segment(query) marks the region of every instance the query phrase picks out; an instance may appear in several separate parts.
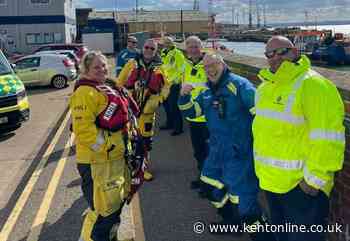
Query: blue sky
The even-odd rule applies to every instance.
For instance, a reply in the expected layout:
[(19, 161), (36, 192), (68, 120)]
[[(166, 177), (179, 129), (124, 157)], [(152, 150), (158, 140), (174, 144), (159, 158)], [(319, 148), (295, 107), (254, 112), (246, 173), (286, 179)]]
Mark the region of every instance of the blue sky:
[[(257, 1), (261, 4), (266, 3), (266, 13), (268, 22), (281, 22), (304, 21), (306, 19), (310, 22), (329, 20), (350, 20), (350, 0), (293, 0), (295, 1), (285, 0), (252, 0), (254, 4)], [(232, 17), (232, 8), (236, 10), (235, 19), (237, 19), (237, 11), (240, 23), (244, 18), (243, 14), (248, 12), (248, 4), (249, 0), (212, 0), (214, 4), (214, 11), (219, 14), (217, 19), (231, 21)], [(138, 0), (139, 4), (139, 7), (149, 10), (169, 10), (192, 9), (193, 4), (193, 0)], [(98, 9), (111, 9), (116, 8), (120, 10), (130, 10), (134, 8), (136, 0), (75, 0), (77, 7), (90, 7)], [(207, 0), (200, 0), (200, 7), (202, 11), (208, 11), (208, 7)]]

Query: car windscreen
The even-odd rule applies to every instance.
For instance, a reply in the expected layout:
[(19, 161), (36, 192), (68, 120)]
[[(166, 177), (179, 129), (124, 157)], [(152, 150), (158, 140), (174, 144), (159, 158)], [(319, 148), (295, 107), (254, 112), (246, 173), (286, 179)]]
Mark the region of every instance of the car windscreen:
[(0, 53), (0, 75), (10, 74), (14, 72), (13, 71), (10, 65), (5, 57), (1, 51)]

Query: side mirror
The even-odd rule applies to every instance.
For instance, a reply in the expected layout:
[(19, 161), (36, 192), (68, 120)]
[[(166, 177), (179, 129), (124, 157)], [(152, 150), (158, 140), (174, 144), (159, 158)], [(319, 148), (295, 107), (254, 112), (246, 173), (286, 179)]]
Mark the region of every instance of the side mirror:
[(15, 70), (16, 66), (17, 65), (12, 63), (10, 64), (13, 70)]

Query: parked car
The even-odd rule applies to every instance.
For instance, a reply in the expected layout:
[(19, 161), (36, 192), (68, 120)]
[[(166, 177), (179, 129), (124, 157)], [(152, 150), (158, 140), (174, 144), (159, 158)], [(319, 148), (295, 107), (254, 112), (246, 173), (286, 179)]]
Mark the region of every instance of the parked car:
[(84, 54), (88, 52), (88, 48), (82, 44), (77, 44), (73, 43), (71, 44), (54, 44), (44, 45), (38, 48), (34, 53), (42, 51), (46, 51), (61, 50), (73, 50), (79, 59), (81, 59), (84, 55)]
[(79, 73), (79, 66), (80, 60), (76, 55), (73, 50), (56, 50), (52, 51), (42, 51), (35, 53), (40, 55), (45, 54), (61, 54), (67, 57), (74, 62), (76, 68)]
[(20, 79), (16, 75), (8, 61), (0, 49), (0, 133), (9, 132), (14, 130), (20, 127), (22, 122), (29, 120), (30, 112), (29, 108), (29, 104), (24, 85)]
[(74, 65), (74, 62), (65, 56), (57, 54), (37, 54), (26, 56), (20, 59), (15, 62), (15, 70), (17, 74), (21, 79), (25, 85), (51, 85), (56, 88), (59, 89), (63, 88), (67, 86), (67, 82), (74, 80), (77, 76), (77, 72)]

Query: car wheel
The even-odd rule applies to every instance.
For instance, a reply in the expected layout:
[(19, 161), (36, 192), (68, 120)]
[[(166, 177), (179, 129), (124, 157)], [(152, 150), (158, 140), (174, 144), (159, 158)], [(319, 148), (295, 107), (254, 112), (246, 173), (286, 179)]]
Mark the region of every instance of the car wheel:
[(61, 75), (58, 75), (53, 77), (51, 83), (54, 88), (61, 89), (66, 87), (67, 83), (67, 79), (65, 76)]

